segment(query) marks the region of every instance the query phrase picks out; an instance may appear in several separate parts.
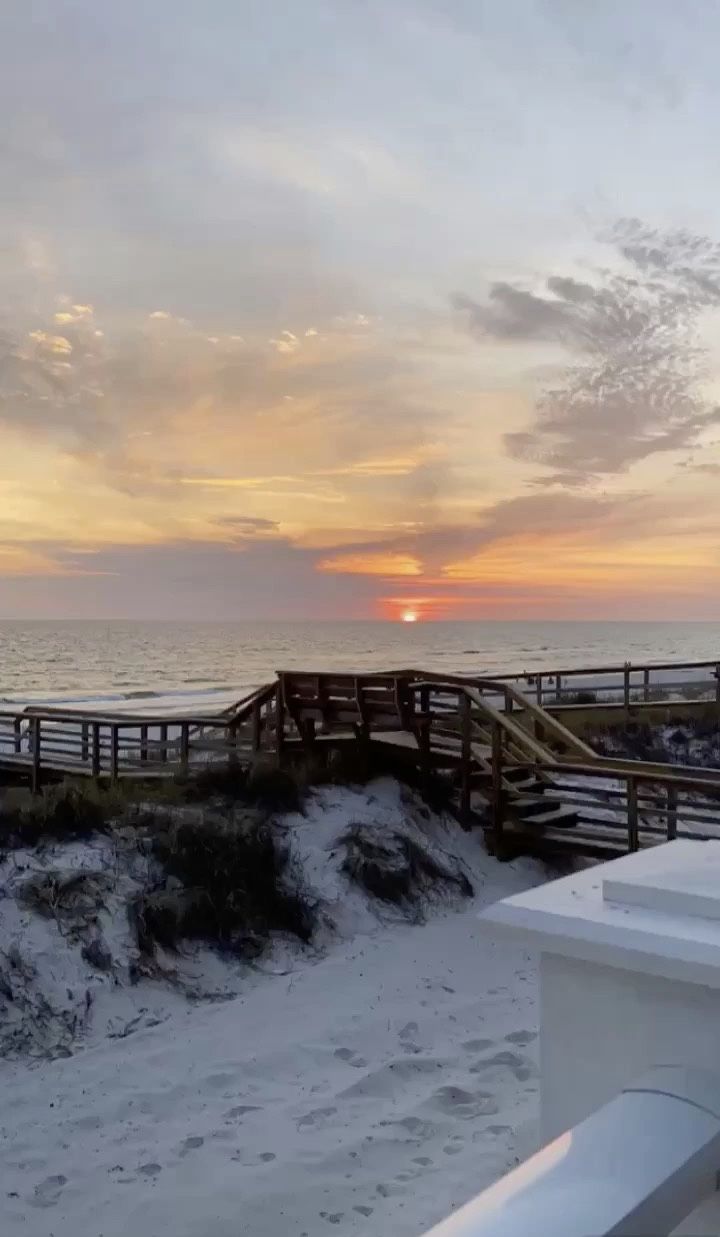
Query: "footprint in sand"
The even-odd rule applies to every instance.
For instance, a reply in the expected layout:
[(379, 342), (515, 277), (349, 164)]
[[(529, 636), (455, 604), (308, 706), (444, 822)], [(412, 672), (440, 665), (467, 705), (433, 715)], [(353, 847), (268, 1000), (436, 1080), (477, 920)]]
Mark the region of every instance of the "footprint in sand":
[(182, 1141), (178, 1149), (178, 1153), (182, 1158), (191, 1151), (202, 1147), (204, 1143), (204, 1137), (200, 1136), (191, 1136)]
[(368, 1217), (373, 1214), (374, 1209), (372, 1207), (363, 1205), (355, 1205), (353, 1208), (354, 1211), (365, 1217)]
[(221, 1090), (230, 1086), (237, 1081), (237, 1075), (229, 1073), (216, 1073), (206, 1077), (204, 1081), (206, 1087), (215, 1090)]
[(428, 1102), (430, 1106), (448, 1116), (452, 1116), (462, 1120), (471, 1120), (481, 1116), (494, 1115), (500, 1111), (493, 1095), (487, 1092), (469, 1092), (455, 1086), (445, 1086), (438, 1089)]
[(227, 1119), (238, 1119), (252, 1112), (261, 1110), (259, 1106), (251, 1105), (239, 1105), (233, 1107), (224, 1114)]
[(463, 1042), (461, 1046), (465, 1051), (473, 1053), (484, 1051), (493, 1046), (494, 1040), (483, 1038), (478, 1038)]
[(409, 1054), (418, 1054), (422, 1052), (422, 1048), (416, 1041), (419, 1029), (418, 1022), (411, 1021), (404, 1025), (398, 1033), (398, 1037), (402, 1051)]
[(34, 1193), (30, 1200), (35, 1206), (44, 1207), (56, 1206), (63, 1188), (67, 1183), (67, 1179), (63, 1174), (49, 1176), (35, 1186)]
[(335, 1058), (344, 1062), (350, 1066), (358, 1069), (367, 1067), (368, 1062), (364, 1058), (353, 1051), (353, 1050), (346, 1047), (340, 1047), (334, 1051)]
[(378, 1123), (381, 1126), (398, 1126), (405, 1130), (412, 1136), (413, 1140), (421, 1141), (434, 1137), (438, 1131), (438, 1127), (433, 1123), (415, 1116), (408, 1116), (392, 1120), (384, 1120)]
[(436, 1073), (446, 1063), (436, 1058), (427, 1058), (415, 1056), (409, 1059), (403, 1058), (390, 1062), (376, 1070), (372, 1071), (340, 1093), (341, 1098), (347, 1099), (362, 1098), (385, 1098), (398, 1092), (402, 1087), (423, 1075)]
[(323, 1123), (329, 1118), (335, 1115), (338, 1110), (334, 1107), (325, 1107), (313, 1110), (301, 1117), (298, 1122), (298, 1128), (307, 1127), (313, 1127)]
[(152, 1178), (160, 1174), (162, 1170), (162, 1166), (155, 1162), (149, 1162), (138, 1166), (137, 1171), (145, 1176)]
[(516, 1044), (520, 1046), (526, 1046), (537, 1038), (537, 1033), (529, 1030), (522, 1029), (517, 1031), (512, 1032), (505, 1036), (505, 1040), (510, 1043)]
[(529, 1059), (509, 1051), (500, 1051), (490, 1057), (479, 1060), (470, 1067), (470, 1074), (480, 1074), (500, 1068), (509, 1069), (518, 1081), (525, 1081), (533, 1076), (536, 1072), (535, 1067)]

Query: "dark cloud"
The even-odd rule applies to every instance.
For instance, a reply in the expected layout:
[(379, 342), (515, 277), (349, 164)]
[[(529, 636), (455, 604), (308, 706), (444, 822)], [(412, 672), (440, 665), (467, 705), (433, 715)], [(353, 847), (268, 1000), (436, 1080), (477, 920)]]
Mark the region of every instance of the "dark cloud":
[(622, 472), (633, 463), (658, 452), (689, 447), (707, 427), (720, 422), (720, 412), (705, 399), (700, 386), (706, 375), (706, 355), (697, 338), (699, 315), (720, 307), (720, 245), (684, 231), (662, 233), (632, 219), (617, 225), (608, 237), (625, 265), (625, 271), (599, 271), (593, 284), (558, 275), (549, 277), (542, 295), (505, 282), (493, 284), (486, 304), (460, 294), (453, 299), (469, 330), (479, 338), (513, 342), (543, 342), (564, 345), (574, 357), (557, 386), (544, 392), (538, 400), (536, 425), (527, 430), (506, 435), (510, 455), (552, 467), (555, 480), (578, 484), (595, 475)]

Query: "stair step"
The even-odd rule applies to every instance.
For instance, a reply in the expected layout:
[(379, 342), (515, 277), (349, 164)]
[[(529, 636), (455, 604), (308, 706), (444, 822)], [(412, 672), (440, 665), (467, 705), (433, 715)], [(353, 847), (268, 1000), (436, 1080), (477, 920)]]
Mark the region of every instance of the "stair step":
[[(535, 795), (529, 796), (518, 795), (517, 797), (513, 796), (508, 799), (508, 806), (514, 815), (522, 819), (543, 813), (548, 810), (548, 801), (542, 796)], [(551, 800), (551, 806), (556, 806), (555, 802)]]
[(516, 791), (530, 794), (535, 793), (541, 794), (546, 789), (546, 783), (540, 779), (533, 776), (529, 776), (522, 780), (512, 780), (511, 784)]
[(572, 807), (561, 806), (521, 817), (521, 823), (537, 828), (548, 826), (565, 829), (575, 827), (578, 821), (578, 814)]
[(506, 780), (515, 783), (521, 782), (527, 778), (528, 774), (526, 768), (519, 766), (516, 767), (510, 766), (509, 767), (505, 767), (503, 772)]

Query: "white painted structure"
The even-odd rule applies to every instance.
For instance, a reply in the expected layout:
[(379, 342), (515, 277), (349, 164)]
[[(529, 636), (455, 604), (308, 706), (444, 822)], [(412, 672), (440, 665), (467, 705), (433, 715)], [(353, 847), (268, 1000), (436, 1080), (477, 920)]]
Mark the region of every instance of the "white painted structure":
[(578, 1125), (561, 1135), (430, 1232), (427, 1237), (552, 1237), (641, 1237), (669, 1232), (694, 1208), (697, 1200), (714, 1191), (720, 1159), (720, 1075), (670, 1065), (652, 1070)]
[[(542, 1144), (555, 1139), (596, 1112), (653, 1067), (664, 1065), (690, 1066), (720, 1075), (720, 842), (677, 841), (588, 869), (495, 904), (482, 915), (498, 931), (511, 934), (539, 950), (541, 999), (540, 1038)], [(712, 1194), (674, 1231), (696, 1235), (720, 1233), (720, 1195)]]

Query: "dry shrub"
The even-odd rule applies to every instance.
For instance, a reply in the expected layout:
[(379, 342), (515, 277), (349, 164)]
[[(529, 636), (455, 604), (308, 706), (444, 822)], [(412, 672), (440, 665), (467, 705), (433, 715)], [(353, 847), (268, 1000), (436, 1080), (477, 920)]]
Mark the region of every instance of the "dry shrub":
[(405, 833), (395, 830), (370, 829), (360, 824), (350, 826), (343, 839), (346, 855), (341, 869), (355, 882), (376, 898), (403, 907), (416, 906), (439, 888), (471, 897), (473, 890), (471, 882), (460, 867)]
[(303, 798), (300, 782), (292, 772), (270, 764), (257, 764), (249, 768), (236, 761), (211, 763), (182, 782), (183, 796), (192, 803), (217, 799), (260, 807), (269, 812), (293, 812), (302, 810)]
[(257, 811), (228, 818), (206, 817), (199, 821), (179, 822), (152, 838), (152, 852), (170, 878), (163, 887), (141, 894), (132, 905), (131, 912), (141, 950), (151, 953), (155, 942), (172, 949), (183, 939), (200, 939), (243, 956), (257, 953), (272, 930), (287, 931), (307, 942), (314, 927), (314, 907), (286, 885), (287, 854), (279, 844), (270, 824)]
[(106, 812), (98, 797), (86, 792), (86, 788), (67, 783), (47, 788), (41, 795), (16, 799), (9, 795), (0, 807), (0, 843), (8, 848), (37, 845), (46, 839), (69, 840), (87, 837), (102, 829), (107, 818)]

